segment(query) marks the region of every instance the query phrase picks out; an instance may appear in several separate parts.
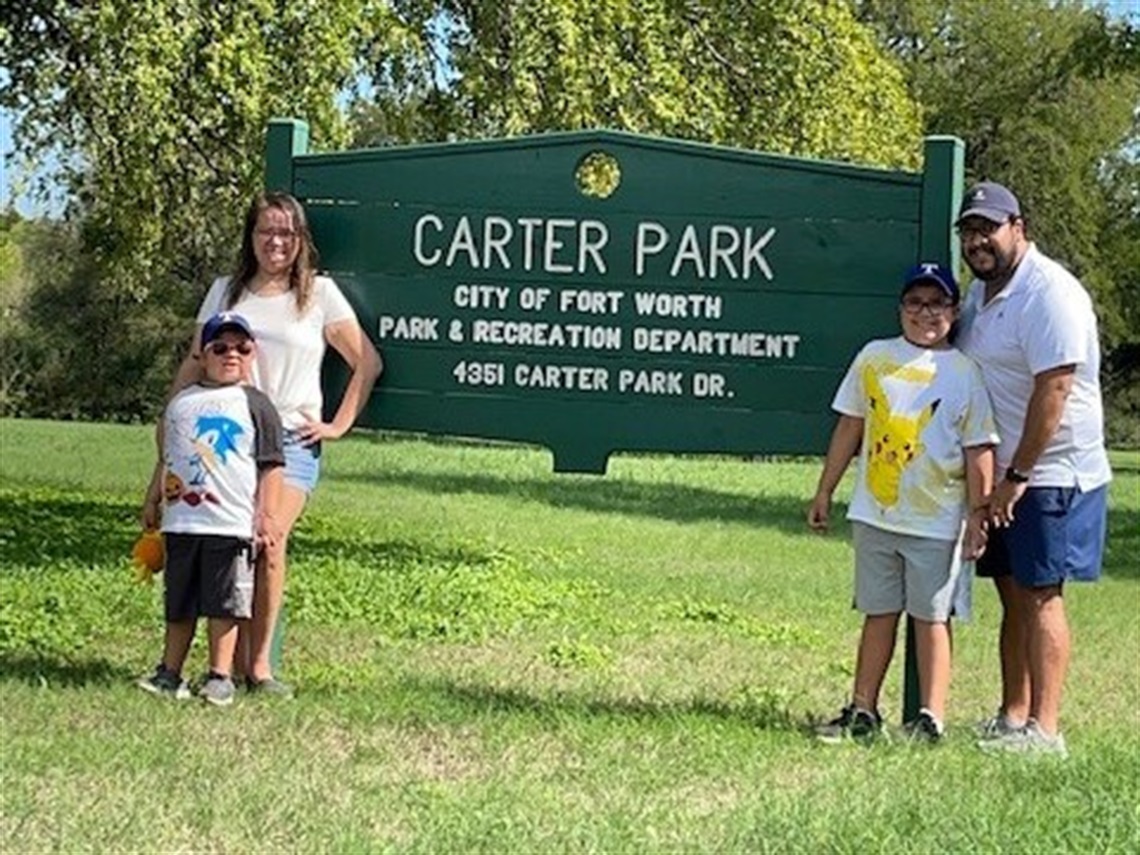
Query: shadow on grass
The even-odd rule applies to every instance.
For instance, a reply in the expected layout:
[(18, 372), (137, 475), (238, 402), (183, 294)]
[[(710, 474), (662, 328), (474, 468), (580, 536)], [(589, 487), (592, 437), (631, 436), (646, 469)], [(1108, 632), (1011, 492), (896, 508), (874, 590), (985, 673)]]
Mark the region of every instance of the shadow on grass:
[(83, 499), (70, 495), (42, 495), (37, 492), (0, 491), (0, 566), (22, 565), (33, 567), (49, 567), (64, 558), (94, 564), (126, 560), (138, 532), (138, 505), (124, 501)]
[(67, 688), (120, 685), (138, 676), (124, 666), (102, 659), (74, 661), (50, 656), (43, 657), (24, 654), (0, 654), (0, 681), (24, 683), (35, 686), (63, 687)]
[(448, 566), (463, 565), (479, 567), (492, 565), (496, 560), (494, 555), (484, 550), (462, 544), (441, 546), (412, 540), (372, 539), (351, 534), (326, 534), (310, 526), (309, 522), (303, 518), (290, 540), (289, 553), (291, 561), (315, 561), (334, 560), (351, 561), (377, 569), (413, 570), (422, 566)]
[(1108, 535), (1103, 566), (1104, 574), (1112, 578), (1140, 580), (1140, 510), (1117, 508), (1108, 511)]
[(529, 715), (545, 720), (556, 721), (569, 717), (620, 718), (642, 722), (667, 721), (688, 717), (711, 718), (736, 722), (763, 730), (802, 732), (806, 723), (790, 711), (783, 700), (774, 694), (758, 693), (733, 702), (698, 697), (671, 701), (656, 701), (634, 698), (606, 698), (563, 692), (546, 696), (519, 689), (506, 689), (442, 679), (427, 680), (409, 679), (403, 682), (408, 688), (459, 708), (470, 714)]
[(556, 508), (570, 508), (600, 513), (614, 513), (679, 522), (714, 520), (748, 523), (795, 533), (807, 533), (804, 517), (806, 501), (792, 497), (750, 496), (676, 484), (649, 484), (589, 477), (560, 476), (549, 479), (508, 479), (482, 473), (450, 474), (412, 472), (380, 473), (364, 475), (356, 474), (329, 476), (330, 480), (352, 481), (364, 484), (393, 485), (439, 495), (472, 493), (487, 496), (509, 496), (544, 504)]

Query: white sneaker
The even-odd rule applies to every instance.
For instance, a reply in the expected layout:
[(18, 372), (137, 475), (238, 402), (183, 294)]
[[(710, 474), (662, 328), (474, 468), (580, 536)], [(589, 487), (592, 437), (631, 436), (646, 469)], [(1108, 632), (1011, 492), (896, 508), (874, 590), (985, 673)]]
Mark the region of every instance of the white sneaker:
[(1035, 720), (1030, 719), (1025, 726), (1013, 732), (979, 741), (977, 746), (983, 751), (993, 753), (1005, 752), (1032, 755), (1052, 755), (1063, 759), (1068, 756), (1067, 748), (1062, 734), (1049, 735), (1043, 731)]

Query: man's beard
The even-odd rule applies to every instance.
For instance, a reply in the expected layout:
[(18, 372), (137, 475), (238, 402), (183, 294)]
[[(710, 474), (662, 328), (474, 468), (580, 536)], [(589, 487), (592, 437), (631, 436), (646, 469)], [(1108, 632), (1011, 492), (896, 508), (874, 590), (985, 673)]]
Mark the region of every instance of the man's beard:
[(1008, 251), (1004, 251), (992, 246), (989, 250), (981, 250), (991, 254), (994, 260), (994, 266), (986, 270), (980, 270), (972, 264), (969, 255), (965, 255), (965, 261), (967, 265), (978, 279), (984, 282), (992, 282), (1001, 281), (1009, 278), (1015, 266), (1016, 252), (1013, 247)]

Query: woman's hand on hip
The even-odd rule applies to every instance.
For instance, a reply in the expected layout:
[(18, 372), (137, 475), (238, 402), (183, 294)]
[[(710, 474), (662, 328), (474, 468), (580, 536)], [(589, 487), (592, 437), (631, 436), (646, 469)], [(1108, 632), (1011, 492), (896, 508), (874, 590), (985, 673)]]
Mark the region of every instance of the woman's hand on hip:
[(310, 446), (325, 440), (332, 440), (340, 438), (344, 434), (343, 430), (337, 428), (334, 424), (320, 421), (310, 421), (295, 430), (303, 446)]

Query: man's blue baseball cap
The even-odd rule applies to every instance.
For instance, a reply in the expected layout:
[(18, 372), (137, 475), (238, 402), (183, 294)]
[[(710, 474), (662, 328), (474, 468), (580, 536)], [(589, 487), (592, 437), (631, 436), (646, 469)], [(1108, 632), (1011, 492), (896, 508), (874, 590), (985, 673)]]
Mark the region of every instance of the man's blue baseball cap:
[(945, 267), (935, 262), (925, 262), (912, 267), (905, 276), (902, 292), (903, 295), (914, 286), (922, 284), (934, 285), (940, 287), (956, 306), (960, 301), (960, 291), (953, 274)]
[(246, 320), (239, 314), (232, 312), (222, 312), (211, 317), (203, 326), (201, 337), (201, 345), (205, 346), (215, 340), (225, 331), (240, 332), (251, 340), (255, 338), (251, 328)]
[(1002, 185), (994, 182), (981, 182), (968, 190), (963, 199), (956, 224), (969, 217), (976, 216), (997, 223), (1004, 223), (1012, 217), (1017, 218), (1022, 217), (1019, 201), (1011, 191)]

